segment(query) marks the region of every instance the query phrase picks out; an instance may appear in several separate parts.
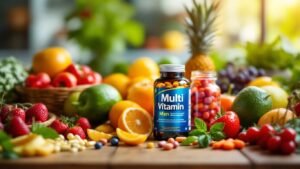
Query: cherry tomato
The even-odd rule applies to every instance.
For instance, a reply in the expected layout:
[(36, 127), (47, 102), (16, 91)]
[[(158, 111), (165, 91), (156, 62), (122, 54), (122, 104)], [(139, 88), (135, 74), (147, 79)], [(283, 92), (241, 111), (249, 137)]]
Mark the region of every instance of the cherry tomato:
[(248, 140), (251, 144), (255, 144), (258, 139), (259, 133), (259, 132), (258, 128), (254, 127), (250, 127), (249, 129), (248, 127), (247, 133), (246, 135)]
[(282, 129), (284, 130), (279, 134), (283, 141), (295, 141), (296, 137), (297, 134), (295, 130), (291, 128), (284, 128), (286, 129)]
[(267, 142), (267, 149), (271, 152), (277, 152), (279, 150), (281, 142), (281, 137), (279, 136), (274, 136), (270, 138), (269, 139)]
[(267, 144), (268, 140), (273, 136), (270, 134), (266, 134), (268, 135), (265, 135), (259, 138), (259, 141), (258, 139), (257, 143), (262, 149), (266, 149), (267, 148)]
[(63, 73), (59, 73), (54, 79), (53, 82), (53, 86), (56, 87), (75, 87), (77, 85), (77, 81), (76, 77), (72, 74), (67, 72), (61, 72)]
[(275, 132), (274, 128), (270, 124), (266, 124), (262, 126), (259, 132), (259, 138), (263, 138), (264, 136), (268, 136), (274, 134)]
[(94, 80), (94, 84), (100, 84), (102, 80), (102, 78), (100, 74), (96, 72), (91, 72), (92, 76), (93, 74)]
[(248, 142), (247, 135), (248, 134), (244, 131), (242, 132), (240, 132), (238, 136), (238, 140), (239, 139), (245, 142)]
[(87, 74), (91, 72), (92, 72), (92, 70), (89, 66), (85, 65), (81, 65), (80, 67), (80, 71), (81, 70), (83, 74)]
[(291, 154), (296, 150), (296, 146), (294, 141), (285, 141), (281, 143), (280, 147), (281, 153), (287, 155)]

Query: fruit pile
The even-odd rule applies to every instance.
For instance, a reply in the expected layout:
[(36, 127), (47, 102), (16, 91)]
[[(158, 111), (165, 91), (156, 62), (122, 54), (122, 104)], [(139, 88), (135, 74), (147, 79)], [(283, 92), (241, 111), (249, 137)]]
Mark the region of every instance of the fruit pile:
[(262, 69), (256, 69), (256, 68), (252, 66), (248, 67), (244, 67), (240, 68), (236, 67), (233, 63), (228, 63), (225, 68), (219, 71), (218, 74), (218, 79), (217, 84), (220, 86), (222, 93), (233, 92), (231, 93), (236, 94), (246, 86), (253, 80), (258, 77), (265, 76), (266, 74), (264, 70)]
[(41, 51), (34, 56), (32, 64), (32, 72), (26, 79), (25, 83), (26, 87), (35, 88), (39, 88), (62, 87), (69, 87), (67, 88), (75, 87), (78, 85), (86, 85), (101, 84), (102, 78), (100, 74), (94, 71), (89, 67), (85, 65), (79, 65), (73, 64), (70, 54), (65, 49), (61, 48), (48, 48)]
[(35, 122), (39, 123), (43, 123), (47, 121), (49, 117), (49, 113), (47, 108), (44, 104), (40, 103), (36, 103), (38, 104), (30, 105), (21, 105), (23, 104), (17, 105), (19, 104), (13, 105), (5, 105), (1, 106), (0, 114), (0, 118), (1, 120), (0, 124), (1, 125), (3, 130), (3, 126), (5, 126), (4, 130), (8, 133), (14, 137), (21, 136), (30, 133), (30, 130), (29, 125), (31, 125)]
[(260, 146), (262, 149), (270, 151), (272, 153), (278, 153), (282, 154), (287, 155), (294, 153), (296, 149), (296, 138), (297, 134), (295, 130), (291, 128), (284, 128), (277, 130), (272, 126), (269, 124), (265, 124), (259, 129), (256, 127), (249, 127), (246, 132), (242, 132), (239, 134), (239, 138), (251, 144), (255, 144)]

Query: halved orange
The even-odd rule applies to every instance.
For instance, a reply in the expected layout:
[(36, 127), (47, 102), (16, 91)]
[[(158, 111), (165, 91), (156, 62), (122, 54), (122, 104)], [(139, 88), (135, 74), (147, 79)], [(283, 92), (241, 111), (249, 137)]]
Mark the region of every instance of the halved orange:
[(142, 108), (128, 108), (124, 110), (120, 118), (119, 117), (118, 126), (119, 128), (126, 131), (130, 133), (141, 134), (149, 136), (151, 134), (153, 125), (152, 122), (152, 118), (147, 111)]
[(131, 145), (137, 145), (143, 143), (147, 140), (147, 135), (131, 133), (121, 130), (123, 129), (117, 128), (117, 135), (120, 139), (122, 141), (126, 144)]

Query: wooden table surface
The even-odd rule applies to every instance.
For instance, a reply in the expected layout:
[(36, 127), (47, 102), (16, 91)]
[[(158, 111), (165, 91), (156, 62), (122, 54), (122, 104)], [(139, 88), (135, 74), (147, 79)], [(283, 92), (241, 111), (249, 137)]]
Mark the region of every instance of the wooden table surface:
[(271, 155), (256, 148), (257, 147), (248, 147), (240, 151), (236, 150), (232, 151), (212, 150), (210, 148), (206, 149), (201, 149), (189, 147), (180, 147), (177, 149), (169, 151), (163, 151), (157, 148), (151, 149), (146, 149), (144, 144), (136, 147), (125, 147), (127, 146), (111, 147), (107, 146), (100, 150), (88, 150), (76, 153), (59, 153), (45, 157), (23, 158), (16, 160), (0, 160), (0, 169), (153, 169), (175, 169), (179, 168), (190, 169), (258, 169), (266, 168), (279, 169), (300, 169), (300, 155), (283, 156), (277, 155)]

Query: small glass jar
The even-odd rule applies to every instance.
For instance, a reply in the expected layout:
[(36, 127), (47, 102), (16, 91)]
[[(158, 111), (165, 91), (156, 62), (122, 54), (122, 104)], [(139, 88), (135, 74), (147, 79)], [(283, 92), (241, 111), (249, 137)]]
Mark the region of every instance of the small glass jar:
[(160, 66), (161, 77), (155, 81), (154, 86), (154, 127), (153, 132), (155, 140), (163, 140), (167, 139), (171, 137), (183, 136), (187, 136), (191, 128), (190, 117), (190, 82), (184, 77), (185, 67), (184, 65), (170, 64), (164, 64)]
[(216, 83), (217, 77), (216, 79), (216, 74), (215, 72), (207, 71), (209, 72), (201, 71), (193, 71), (191, 75), (191, 110), (192, 124), (192, 128), (194, 128), (194, 119), (196, 118), (200, 118), (206, 122), (208, 124), (210, 124), (214, 119), (217, 114), (221, 109), (220, 100), (221, 91), (219, 87)]

